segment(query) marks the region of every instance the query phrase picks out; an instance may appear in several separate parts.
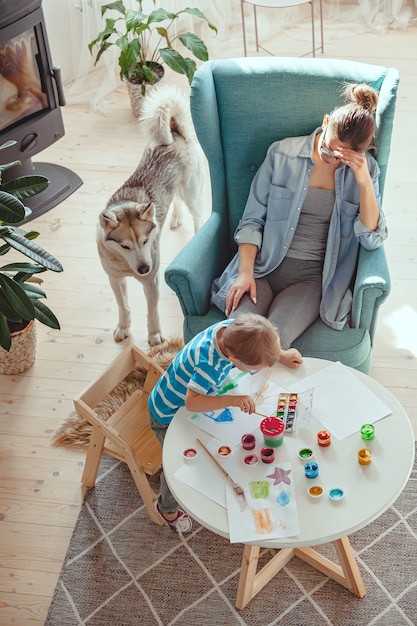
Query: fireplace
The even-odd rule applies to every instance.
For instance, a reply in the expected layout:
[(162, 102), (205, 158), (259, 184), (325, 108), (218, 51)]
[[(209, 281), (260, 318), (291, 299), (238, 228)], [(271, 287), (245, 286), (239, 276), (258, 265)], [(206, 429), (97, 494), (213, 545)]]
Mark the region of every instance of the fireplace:
[(61, 109), (65, 104), (60, 68), (52, 63), (41, 4), (43, 0), (0, 0), (0, 145), (11, 140), (17, 143), (1, 151), (2, 162), (12, 162), (16, 160), (22, 162), (3, 173), (3, 182), (21, 175), (39, 174), (47, 177), (50, 182), (48, 188), (36, 196), (26, 199), (25, 203), (33, 212), (27, 219), (32, 219), (49, 210), (70, 195), (82, 184), (82, 180), (72, 171), (60, 165), (31, 161), (34, 156), (65, 135)]

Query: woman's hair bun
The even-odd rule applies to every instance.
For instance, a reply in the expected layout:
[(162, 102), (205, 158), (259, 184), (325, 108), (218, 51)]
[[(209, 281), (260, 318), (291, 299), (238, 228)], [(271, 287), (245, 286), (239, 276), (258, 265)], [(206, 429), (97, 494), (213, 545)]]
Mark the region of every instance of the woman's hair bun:
[(378, 101), (378, 92), (369, 85), (365, 83), (355, 84), (351, 83), (344, 86), (343, 95), (348, 102), (355, 103), (371, 113), (375, 113)]

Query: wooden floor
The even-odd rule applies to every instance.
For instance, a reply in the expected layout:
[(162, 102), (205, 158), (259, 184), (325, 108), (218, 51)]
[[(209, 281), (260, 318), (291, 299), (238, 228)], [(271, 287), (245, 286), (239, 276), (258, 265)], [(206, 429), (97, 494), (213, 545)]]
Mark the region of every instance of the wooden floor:
[[(129, 175), (139, 158), (142, 147), (139, 128), (130, 111), (126, 92), (120, 88), (115, 109), (110, 119), (90, 110), (88, 106), (68, 106), (63, 109), (66, 136), (41, 155), (41, 159), (70, 167), (82, 177), (84, 185), (59, 206), (30, 224), (41, 232), (39, 242), (60, 259), (64, 266), (64, 274), (45, 274), (48, 303), (60, 319), (62, 331), (52, 331), (38, 324), (38, 351), (35, 365), (22, 376), (0, 376), (0, 533), (1, 547), (0, 570), (0, 623), (30, 626), (44, 622), (81, 502), (80, 481), (84, 457), (84, 451), (51, 447), (51, 437), (72, 410), (72, 400), (124, 347), (113, 342), (112, 329), (116, 320), (116, 309), (112, 294), (98, 260), (95, 245), (96, 217), (110, 195)], [(333, 38), (326, 46), (325, 56), (399, 67), (401, 80), (384, 203), (391, 233), (386, 246), (393, 282), (392, 294), (380, 313), (371, 375), (389, 389), (405, 407), (417, 435), (417, 208), (416, 204), (417, 160), (416, 156), (417, 136), (417, 31), (416, 27), (405, 31), (391, 31), (386, 35), (359, 35), (346, 39)], [(161, 314), (164, 331), (168, 336), (182, 331), (182, 318), (176, 298), (162, 280)], [(135, 344), (146, 349), (146, 320), (144, 298), (140, 286), (132, 283), (130, 289)], [(192, 224), (187, 215), (187, 223), (176, 232), (164, 231), (162, 246), (162, 269), (192, 235)], [(279, 52), (289, 55), (300, 42), (282, 40), (287, 47)], [(241, 47), (221, 52), (220, 56), (242, 56)]]

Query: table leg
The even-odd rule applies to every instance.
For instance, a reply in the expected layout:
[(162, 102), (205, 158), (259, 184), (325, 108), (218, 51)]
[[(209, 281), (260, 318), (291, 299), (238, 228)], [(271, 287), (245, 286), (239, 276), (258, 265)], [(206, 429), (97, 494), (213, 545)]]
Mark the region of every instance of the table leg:
[(291, 548), (281, 549), (257, 572), (258, 562), (260, 547), (257, 546), (245, 545), (243, 553), (241, 570), (235, 604), (238, 609), (243, 609), (248, 603), (294, 556), (294, 549)]
[(312, 548), (295, 548), (295, 555), (306, 562), (310, 565), (349, 590), (354, 594), (361, 598), (366, 594), (366, 589), (356, 562), (354, 554), (347, 536), (333, 542), (340, 564), (338, 565), (329, 559), (325, 557)]
[(348, 537), (347, 536), (333, 542), (340, 562), (346, 578), (349, 584), (347, 587), (351, 592), (361, 598), (366, 594), (366, 588), (364, 584)]
[(341, 585), (345, 587), (354, 594), (361, 598), (367, 593), (349, 541), (347, 536), (333, 542), (340, 564), (338, 565), (312, 548), (286, 548), (280, 550), (257, 572), (260, 547), (247, 545), (244, 546), (239, 582), (235, 605), (239, 609), (243, 609), (248, 603), (292, 558), (296, 556)]

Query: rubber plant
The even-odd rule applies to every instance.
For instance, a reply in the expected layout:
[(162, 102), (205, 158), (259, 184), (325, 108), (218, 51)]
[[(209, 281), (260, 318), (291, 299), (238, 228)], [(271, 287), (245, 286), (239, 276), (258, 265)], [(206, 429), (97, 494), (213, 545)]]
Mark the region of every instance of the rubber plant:
[[(23, 203), (26, 199), (43, 191), (49, 184), (48, 178), (37, 175), (22, 176), (2, 182), (4, 170), (20, 164), (19, 160), (0, 165), (0, 256), (5, 256), (11, 249), (31, 259), (25, 262), (12, 262), (0, 267), (0, 344), (6, 351), (10, 350), (13, 332), (23, 329), (31, 320), (35, 319), (52, 328), (59, 329), (60, 325), (54, 314), (42, 300), (47, 297), (40, 285), (42, 281), (37, 275), (49, 270), (62, 273), (63, 267), (57, 259), (34, 241), (40, 234), (34, 230), (27, 231), (16, 225), (24, 221), (30, 212)], [(8, 142), (0, 146), (0, 150), (6, 149), (15, 142)]]

